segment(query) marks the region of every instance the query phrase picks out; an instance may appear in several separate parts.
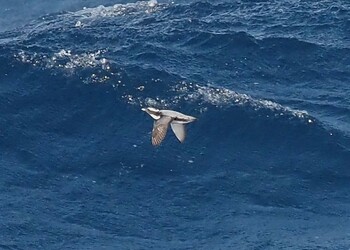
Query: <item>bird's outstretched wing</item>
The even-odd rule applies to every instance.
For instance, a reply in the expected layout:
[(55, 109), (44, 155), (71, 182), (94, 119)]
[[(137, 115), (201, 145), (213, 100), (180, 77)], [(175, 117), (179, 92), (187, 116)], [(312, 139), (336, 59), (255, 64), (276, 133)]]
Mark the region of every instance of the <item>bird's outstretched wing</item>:
[(164, 138), (165, 138), (169, 124), (172, 120), (172, 118), (168, 116), (162, 116), (161, 118), (154, 122), (154, 124), (152, 132), (152, 145), (156, 146), (160, 145)]
[(186, 135), (185, 128), (184, 124), (176, 123), (172, 122), (174, 123), (171, 123), (171, 127), (178, 140), (182, 143), (185, 139)]

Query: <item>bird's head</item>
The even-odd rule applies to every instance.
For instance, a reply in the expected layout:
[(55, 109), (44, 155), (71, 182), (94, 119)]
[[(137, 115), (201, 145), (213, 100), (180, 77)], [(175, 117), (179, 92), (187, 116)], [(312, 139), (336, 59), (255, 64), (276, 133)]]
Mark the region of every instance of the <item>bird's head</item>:
[(146, 108), (142, 108), (142, 111), (145, 111), (147, 113), (153, 118), (157, 120), (160, 119), (161, 113), (160, 115), (160, 110), (157, 109), (152, 107), (148, 107)]

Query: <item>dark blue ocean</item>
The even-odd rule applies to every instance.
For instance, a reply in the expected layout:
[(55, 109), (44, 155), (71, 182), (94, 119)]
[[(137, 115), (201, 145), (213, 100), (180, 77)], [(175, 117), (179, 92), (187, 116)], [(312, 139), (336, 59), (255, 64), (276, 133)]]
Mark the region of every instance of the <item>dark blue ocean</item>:
[[(350, 250), (350, 0), (215, 0), (211, 1), (185, 0), (136, 1), (100, 0), (0, 1), (0, 249), (10, 250), (111, 249), (305, 249)], [(161, 146), (153, 147), (151, 143), (152, 118), (140, 109), (148, 106), (163, 109), (172, 109), (198, 118), (187, 126), (187, 139), (180, 144), (170, 130)]]

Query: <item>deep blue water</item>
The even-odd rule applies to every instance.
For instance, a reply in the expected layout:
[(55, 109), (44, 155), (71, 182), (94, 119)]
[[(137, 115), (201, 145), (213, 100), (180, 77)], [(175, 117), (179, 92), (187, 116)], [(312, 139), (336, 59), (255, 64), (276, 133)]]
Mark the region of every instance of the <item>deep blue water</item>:
[[(0, 19), (0, 249), (340, 249), (350, 250), (350, 2), (346, 0), (274, 0), (270, 1), (256, 0), (175, 1), (145, 2), (98, 0), (90, 1), (18, 1), (1, 2)], [(150, 138), (153, 120), (140, 109), (147, 106), (176, 110), (197, 117), (197, 121), (188, 125), (188, 135), (184, 143), (180, 145), (170, 130), (161, 147), (153, 148)]]

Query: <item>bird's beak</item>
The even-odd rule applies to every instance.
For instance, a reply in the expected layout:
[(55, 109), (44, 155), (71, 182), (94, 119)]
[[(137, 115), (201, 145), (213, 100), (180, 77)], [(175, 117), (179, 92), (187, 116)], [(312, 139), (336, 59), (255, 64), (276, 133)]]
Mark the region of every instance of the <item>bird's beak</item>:
[(146, 112), (146, 108), (142, 108), (141, 110)]

